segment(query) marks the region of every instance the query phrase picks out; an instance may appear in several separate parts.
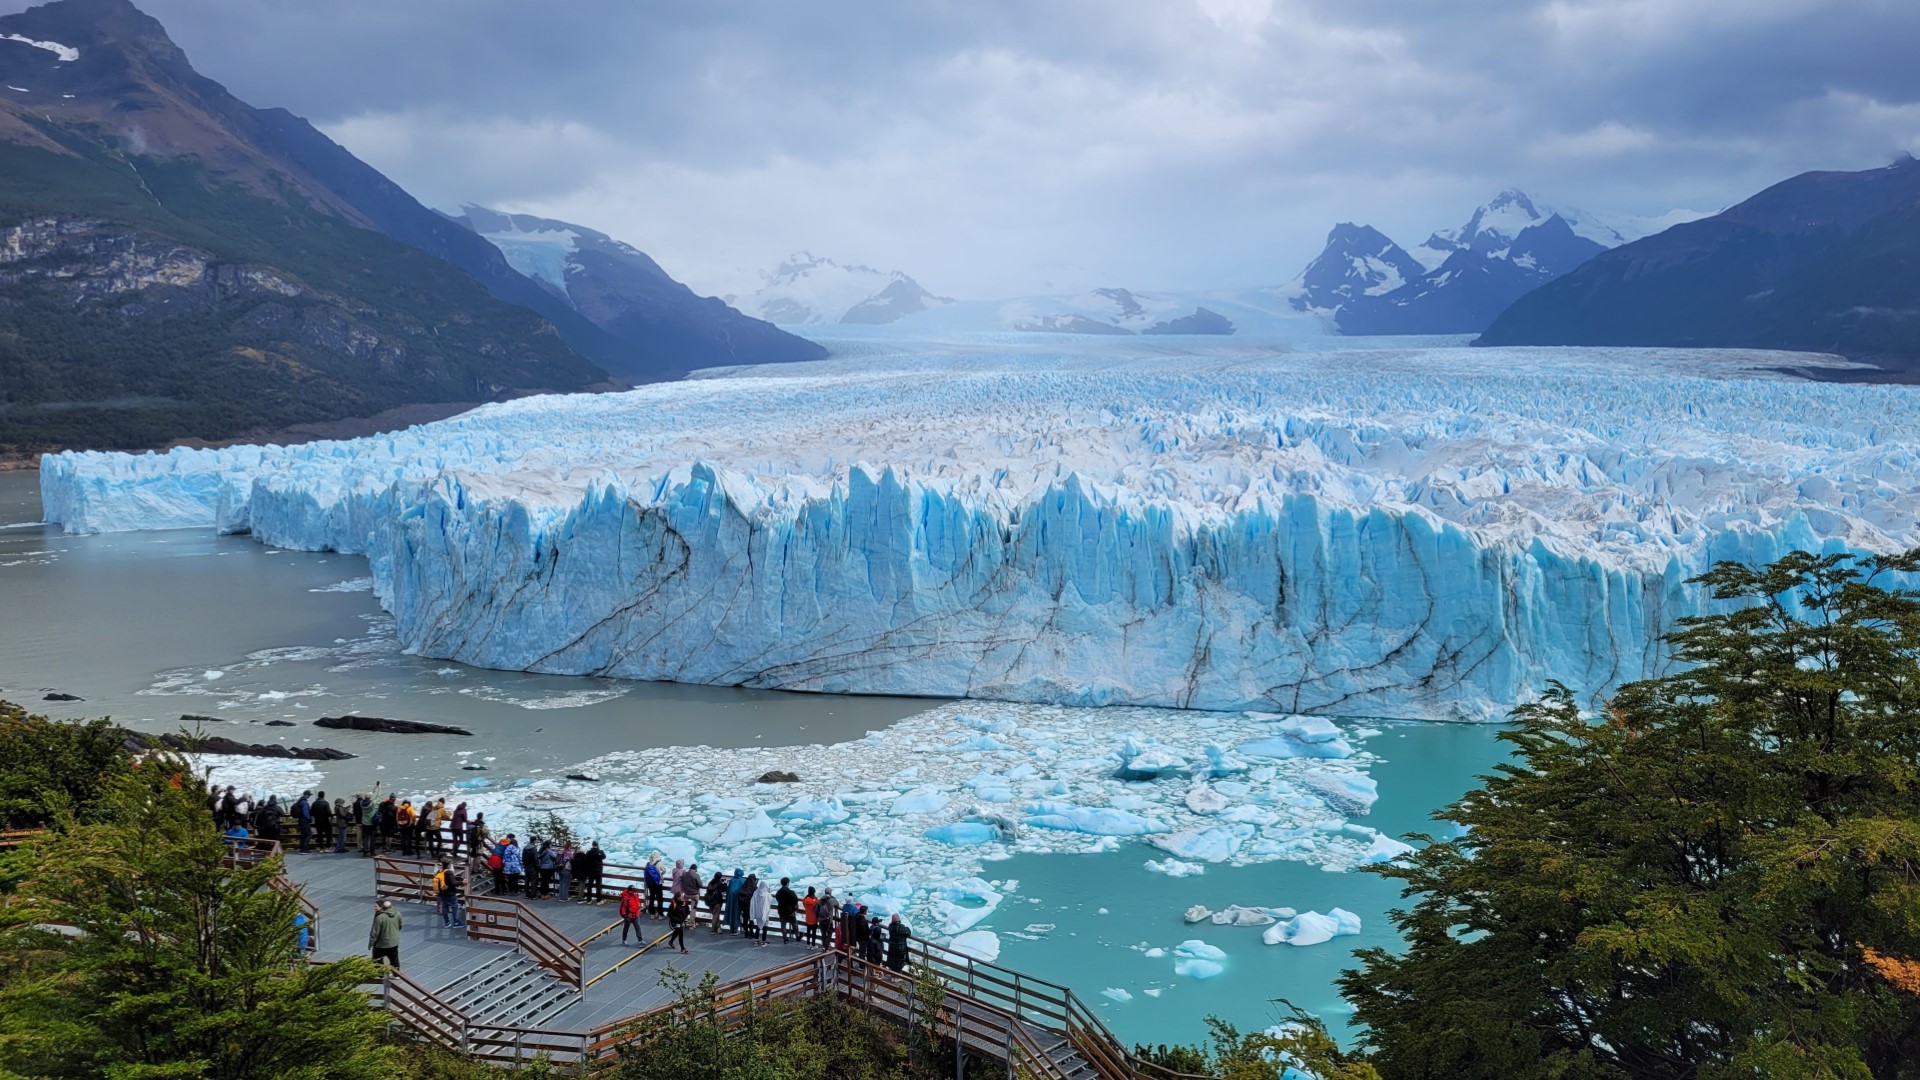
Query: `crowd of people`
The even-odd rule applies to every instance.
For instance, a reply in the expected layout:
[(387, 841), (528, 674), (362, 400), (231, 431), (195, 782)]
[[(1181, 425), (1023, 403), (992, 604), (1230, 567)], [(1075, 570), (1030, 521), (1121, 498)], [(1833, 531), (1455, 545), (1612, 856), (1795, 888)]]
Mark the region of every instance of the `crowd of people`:
[[(461, 903), (466, 877), (490, 876), (493, 894), (541, 901), (617, 906), (622, 944), (646, 945), (650, 939), (640, 920), (662, 920), (668, 929), (667, 946), (688, 954), (687, 934), (705, 918), (711, 935), (734, 934), (765, 947), (779, 934), (780, 941), (847, 953), (900, 972), (906, 968), (912, 931), (896, 912), (887, 922), (860, 902), (809, 886), (801, 896), (783, 876), (777, 886), (739, 868), (703, 879), (700, 866), (679, 859), (668, 869), (657, 852), (615, 895), (606, 882), (607, 856), (597, 841), (580, 850), (567, 838), (529, 838), (524, 846), (512, 831), (496, 838), (481, 812), (470, 815), (464, 801), (449, 809), (444, 798), (403, 799), (363, 792), (329, 801), (324, 791), (305, 791), (290, 805), (271, 795), (263, 802), (231, 785), (209, 791), (209, 806), (215, 821), (232, 843), (251, 839), (298, 842), (297, 851), (347, 853), (350, 834), (363, 858), (384, 852), (438, 862), (431, 889), (444, 928), (464, 925)], [(400, 916), (388, 900), (380, 902), (369, 944), (377, 960), (396, 964)], [(289, 818), (294, 836), (282, 837)]]

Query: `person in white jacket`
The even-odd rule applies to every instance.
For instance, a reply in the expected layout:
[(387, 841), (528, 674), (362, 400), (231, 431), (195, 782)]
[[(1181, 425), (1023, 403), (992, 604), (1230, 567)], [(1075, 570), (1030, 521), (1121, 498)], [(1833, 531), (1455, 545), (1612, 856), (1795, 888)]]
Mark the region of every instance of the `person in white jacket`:
[(759, 945), (763, 947), (768, 944), (767, 928), (769, 924), (772, 904), (772, 891), (764, 882), (754, 891), (749, 907), (749, 919), (755, 930)]

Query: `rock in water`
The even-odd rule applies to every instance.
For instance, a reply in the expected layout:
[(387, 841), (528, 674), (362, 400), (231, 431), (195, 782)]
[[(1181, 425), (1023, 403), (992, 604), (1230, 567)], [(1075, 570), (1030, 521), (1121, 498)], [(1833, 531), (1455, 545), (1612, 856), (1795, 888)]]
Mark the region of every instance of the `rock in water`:
[(178, 720), (183, 725), (193, 725), (209, 723), (222, 723), (227, 722), (222, 718), (199, 714), (182, 714)]
[(488, 767), (483, 765), (472, 765), (471, 764), (462, 766), (463, 771), (488, 771)]
[(332, 748), (318, 747), (293, 747), (280, 744), (249, 744), (221, 736), (187, 737), (176, 734), (152, 735), (123, 730), (124, 743), (130, 751), (142, 752), (164, 747), (181, 752), (311, 760), (341, 760), (353, 758), (353, 754)]
[(282, 720), (271, 720), (266, 722), (265, 726), (282, 727), (291, 727), (296, 726), (293, 722)]
[(465, 729), (453, 726), (421, 722), (362, 716), (351, 715), (335, 717), (323, 717), (315, 722), (316, 727), (410, 734), (452, 734), (470, 737), (473, 733)]
[(779, 770), (770, 770), (759, 777), (756, 782), (764, 784), (785, 783), (793, 783), (798, 782), (800, 778), (794, 772)]
[(78, 696), (62, 692), (47, 692), (43, 698), (44, 701), (68, 702), (85, 700)]
[(591, 774), (582, 772), (566, 773), (565, 778), (569, 780), (588, 782), (599, 782), (601, 777)]

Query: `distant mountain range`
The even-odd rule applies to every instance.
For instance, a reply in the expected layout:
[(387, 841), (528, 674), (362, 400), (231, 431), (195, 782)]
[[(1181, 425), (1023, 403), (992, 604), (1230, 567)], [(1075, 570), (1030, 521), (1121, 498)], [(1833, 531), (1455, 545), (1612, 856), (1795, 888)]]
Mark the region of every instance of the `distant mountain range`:
[(503, 213), (471, 205), (448, 217), (483, 237), (502, 253), (509, 265), (602, 330), (654, 356), (652, 375), (678, 375), (694, 368), (818, 359), (827, 355), (824, 347), (739, 312), (720, 299), (700, 296), (670, 276), (646, 253), (585, 226), (527, 215)]
[(1342, 334), (1368, 335), (1476, 333), (1484, 329), (1515, 300), (1629, 238), (1628, 231), (1604, 224), (1579, 212), (1545, 206), (1519, 190), (1508, 189), (1473, 211), (1464, 227), (1435, 231), (1421, 246), (1405, 249), (1372, 227), (1342, 222), (1331, 231), (1324, 249), (1282, 293), (1296, 311), (1320, 315)]
[(1907, 368), (1920, 359), (1920, 163), (1907, 156), (1885, 168), (1858, 172), (1810, 172), (1786, 180), (1721, 213), (1614, 248), (1517, 301), (1489, 326), (1478, 342), (1493, 345), (1619, 345), (1748, 347), (1813, 350), (1866, 358), (1894, 358)]
[(882, 271), (859, 264), (843, 264), (800, 251), (763, 276), (763, 285), (751, 295), (724, 297), (744, 311), (775, 324), (796, 326), (842, 324), (855, 325), (880, 325), (955, 302), (950, 298), (933, 295), (902, 271)]
[[(0, 454), (67, 446), (142, 447), (188, 438), (215, 440), (431, 402), (478, 402), (532, 392), (576, 390), (673, 375), (704, 363), (731, 363), (737, 354), (701, 344), (731, 337), (746, 321), (716, 304), (630, 305), (658, 316), (619, 315), (543, 286), (515, 270), (498, 246), (436, 213), (290, 112), (251, 107), (195, 71), (161, 25), (124, 0), (59, 0), (0, 20), (0, 405)], [(766, 326), (754, 343), (761, 359), (812, 359), (819, 348)]]

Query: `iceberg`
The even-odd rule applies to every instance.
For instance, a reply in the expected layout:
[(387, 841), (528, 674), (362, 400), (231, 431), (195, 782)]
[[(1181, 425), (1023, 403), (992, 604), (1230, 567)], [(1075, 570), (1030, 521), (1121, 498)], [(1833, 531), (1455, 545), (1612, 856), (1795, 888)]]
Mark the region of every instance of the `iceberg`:
[(1287, 920), (1268, 927), (1263, 934), (1263, 941), (1269, 945), (1284, 943), (1302, 947), (1325, 943), (1337, 936), (1360, 934), (1361, 930), (1361, 918), (1352, 912), (1336, 907), (1326, 914), (1313, 911), (1300, 913)]
[(1136, 836), (1166, 831), (1167, 826), (1160, 820), (1109, 807), (1084, 807), (1060, 801), (1041, 801), (1027, 804), (1025, 823), (1035, 827), (1103, 836)]
[(947, 945), (951, 950), (974, 959), (991, 963), (997, 959), (1001, 950), (998, 935), (990, 931), (971, 930), (954, 937)]
[[(1910, 387), (1815, 383), (1767, 373), (1790, 362), (1779, 353), (1610, 349), (1372, 349), (1345, 342), (1282, 353), (1245, 341), (1193, 344), (1205, 354), (1155, 355), (1136, 343), (1050, 342), (1044, 359), (984, 339), (975, 345), (869, 342), (836, 361), (726, 372), (614, 394), (521, 398), (394, 434), (292, 445), (46, 455), (40, 472), (45, 517), (73, 533), (172, 528), (220, 529), (291, 549), (361, 553), (403, 648), (421, 656), (505, 669), (835, 692), (890, 693), (1023, 702), (1485, 720), (1556, 678), (1590, 696), (1661, 670), (1660, 635), (1707, 602), (1685, 580), (1718, 560), (1768, 561), (1789, 551), (1896, 551), (1920, 544), (1920, 394)], [(1249, 741), (1322, 756), (1345, 743), (1303, 730)]]

